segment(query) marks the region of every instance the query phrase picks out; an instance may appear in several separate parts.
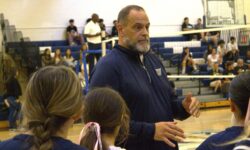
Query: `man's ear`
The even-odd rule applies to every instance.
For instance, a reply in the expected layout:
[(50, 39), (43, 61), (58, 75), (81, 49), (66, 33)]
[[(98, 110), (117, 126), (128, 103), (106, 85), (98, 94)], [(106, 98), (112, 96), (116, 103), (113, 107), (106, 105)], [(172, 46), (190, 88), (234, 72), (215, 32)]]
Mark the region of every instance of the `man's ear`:
[(124, 26), (120, 23), (117, 23), (117, 30), (119, 34), (119, 35), (123, 35)]

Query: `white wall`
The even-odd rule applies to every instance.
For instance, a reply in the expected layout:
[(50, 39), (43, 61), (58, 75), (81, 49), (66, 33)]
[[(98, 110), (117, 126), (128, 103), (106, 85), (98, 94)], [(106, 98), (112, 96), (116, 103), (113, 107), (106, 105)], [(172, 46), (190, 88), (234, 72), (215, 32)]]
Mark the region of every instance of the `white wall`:
[(178, 31), (182, 22), (184, 17), (188, 16), (191, 23), (195, 23), (196, 18), (203, 16), (203, 8), (201, 0), (126, 0), (58, 0), (0, 0), (0, 12), (4, 13), (5, 18), (9, 20), (10, 24), (15, 25), (17, 29), (22, 31), (24, 36), (28, 36), (33, 40), (57, 40), (64, 39), (65, 29), (70, 18), (74, 18), (80, 32), (82, 32), (86, 19), (90, 17), (92, 13), (97, 13), (100, 17), (104, 19), (106, 26), (111, 26), (113, 20), (117, 18), (118, 13), (120, 9), (129, 4), (137, 4), (143, 6), (147, 12), (151, 22), (150, 32), (151, 36), (160, 36), (165, 35), (170, 32)]
[(247, 19), (246, 17), (247, 20), (247, 24), (250, 24), (250, 0), (244, 0), (244, 8), (245, 12)]

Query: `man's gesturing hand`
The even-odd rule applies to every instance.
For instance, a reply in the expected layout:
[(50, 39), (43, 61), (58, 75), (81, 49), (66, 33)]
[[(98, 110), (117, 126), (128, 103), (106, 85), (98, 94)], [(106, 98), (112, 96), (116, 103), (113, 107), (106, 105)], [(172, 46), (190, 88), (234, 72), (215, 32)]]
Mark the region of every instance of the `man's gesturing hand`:
[(177, 146), (172, 142), (169, 140), (173, 140), (179, 142), (180, 142), (185, 138), (184, 133), (184, 131), (180, 128), (175, 125), (178, 123), (174, 122), (157, 122), (159, 123), (155, 123), (155, 129), (154, 140), (158, 141), (162, 141), (166, 143), (168, 145), (172, 147), (173, 147)]
[(182, 102), (182, 104), (185, 110), (190, 114), (195, 117), (199, 117), (200, 113), (200, 103), (194, 96), (193, 98), (191, 93), (189, 93), (189, 95), (188, 93), (186, 97)]

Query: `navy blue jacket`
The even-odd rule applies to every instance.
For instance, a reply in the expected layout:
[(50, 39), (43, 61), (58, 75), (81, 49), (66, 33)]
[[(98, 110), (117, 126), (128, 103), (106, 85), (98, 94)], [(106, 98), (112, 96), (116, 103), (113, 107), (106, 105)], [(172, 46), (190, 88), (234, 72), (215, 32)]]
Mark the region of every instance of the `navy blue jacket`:
[[(21, 135), (18, 135), (13, 138), (6, 141), (0, 142), (0, 150), (30, 150), (32, 141), (34, 141), (31, 139), (33, 139), (31, 135), (23, 134), (19, 134)], [(86, 149), (80, 146), (75, 144), (68, 140), (58, 137), (52, 137), (53, 145), (53, 150), (86, 150)]]
[(249, 137), (247, 138), (244, 140), (243, 140), (236, 144), (236, 146), (234, 150), (249, 150), (250, 148), (250, 138)]
[(131, 111), (130, 136), (126, 144), (127, 150), (163, 150), (178, 149), (178, 147), (174, 148), (170, 148), (169, 146), (162, 142), (155, 141), (153, 140), (155, 128), (154, 123), (162, 121), (173, 121), (173, 118), (184, 119), (190, 116), (184, 109), (182, 105), (182, 101), (177, 99), (173, 92), (173, 90), (170, 86), (165, 69), (159, 59), (151, 52), (145, 53), (143, 64), (141, 61), (138, 53), (132, 50), (126, 49), (120, 46), (116, 46), (112, 51), (112, 52), (103, 58), (98, 62), (91, 75), (90, 82), (90, 88), (107, 86), (112, 88), (119, 92), (125, 100), (127, 105)]
[(198, 150), (232, 150), (234, 148), (235, 144), (231, 144), (223, 145), (223, 146), (220, 144), (226, 144), (224, 143), (229, 142), (235, 139), (243, 132), (244, 128), (239, 126), (235, 126), (228, 128), (224, 131), (223, 131), (211, 136), (204, 141), (197, 149)]

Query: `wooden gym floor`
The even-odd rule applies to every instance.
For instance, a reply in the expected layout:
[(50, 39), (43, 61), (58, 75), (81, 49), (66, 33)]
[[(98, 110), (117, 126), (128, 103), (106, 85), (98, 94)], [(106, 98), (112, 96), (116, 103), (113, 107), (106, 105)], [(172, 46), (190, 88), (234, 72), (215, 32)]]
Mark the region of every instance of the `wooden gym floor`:
[[(195, 118), (191, 117), (186, 120), (182, 121), (176, 121), (178, 122), (178, 126), (182, 128), (184, 130), (187, 137), (183, 143), (179, 143), (180, 149), (181, 150), (190, 150), (194, 149), (207, 137), (213, 133), (215, 133), (221, 131), (230, 126), (231, 119), (231, 115), (229, 107), (224, 107), (220, 108), (214, 108), (204, 109), (201, 111), (201, 115), (199, 118)], [(68, 139), (73, 140), (71, 141), (76, 142), (83, 125), (81, 124), (76, 124), (70, 129)], [(5, 140), (14, 136), (20, 132), (9, 131), (7, 130), (4, 130), (0, 131), (0, 140)]]

